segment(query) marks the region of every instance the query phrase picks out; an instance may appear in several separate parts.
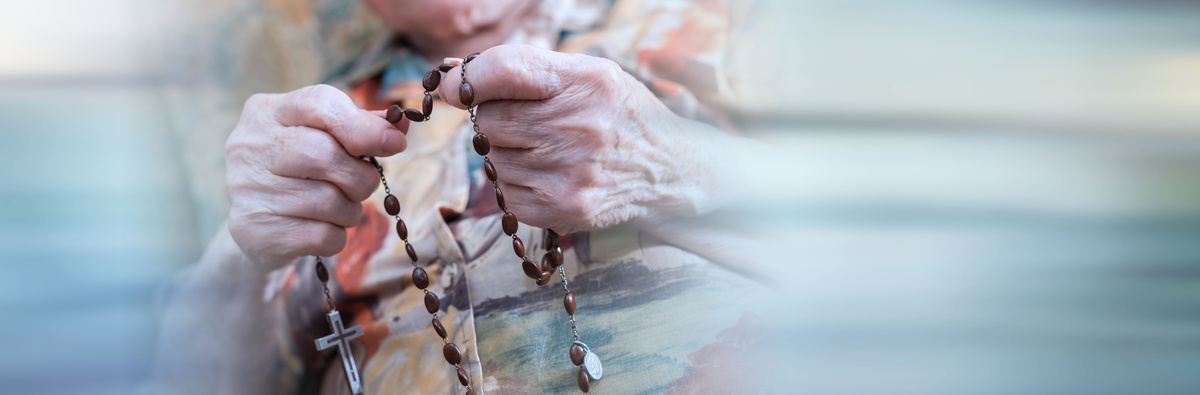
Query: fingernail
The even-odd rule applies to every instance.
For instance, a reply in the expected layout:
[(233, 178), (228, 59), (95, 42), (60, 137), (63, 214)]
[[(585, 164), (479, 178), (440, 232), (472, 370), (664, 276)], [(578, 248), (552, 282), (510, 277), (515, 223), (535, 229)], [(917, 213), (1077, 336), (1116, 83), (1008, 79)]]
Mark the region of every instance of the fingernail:
[(381, 144), (382, 149), (386, 154), (390, 155), (398, 153), (404, 150), (406, 145), (405, 137), (395, 128), (387, 127), (384, 131)]

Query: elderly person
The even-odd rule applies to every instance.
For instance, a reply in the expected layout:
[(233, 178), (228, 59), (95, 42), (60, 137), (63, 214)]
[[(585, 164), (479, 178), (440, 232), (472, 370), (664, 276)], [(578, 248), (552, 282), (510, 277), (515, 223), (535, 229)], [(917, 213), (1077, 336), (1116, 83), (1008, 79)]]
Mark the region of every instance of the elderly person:
[[(397, 36), (327, 82), (280, 94), (257, 94), (248, 99), (225, 147), (229, 216), (200, 261), (172, 291), (160, 346), (159, 389), (188, 393), (343, 393), (347, 377), (335, 351), (313, 348), (313, 340), (329, 334), (324, 293), (314, 271), (318, 255), (330, 269), (330, 296), (348, 326), (361, 325), (364, 333), (349, 344), (366, 393), (464, 393), (455, 369), (442, 360), (442, 346), (412, 278), (410, 260), (384, 209), (380, 172), (362, 156), (379, 157), (390, 187), (399, 198), (411, 241), (442, 303), (438, 314), (449, 336), (463, 350), (463, 367), (474, 393), (577, 393), (576, 370), (566, 350), (573, 340), (557, 278), (543, 287), (526, 278), (500, 226), (501, 212), (470, 141), (473, 132), (458, 91), (462, 66), (447, 71), (435, 96), (439, 98), (427, 122), (387, 122), (383, 110), (392, 104), (418, 108), (421, 75), (447, 58), (480, 53), (468, 66), (480, 129), (491, 140), (491, 158), (510, 210), (522, 223), (517, 234), (535, 252), (547, 228), (560, 234), (566, 276), (578, 301), (578, 335), (604, 362), (604, 377), (590, 386), (596, 393), (743, 392), (752, 390), (758, 375), (749, 354), (758, 344), (755, 309), (746, 302), (758, 284), (744, 276), (753, 269), (735, 256), (749, 253), (724, 230), (701, 220), (752, 179), (730, 174), (729, 158), (759, 149), (752, 141), (730, 135), (727, 110), (736, 107), (730, 81), (711, 60), (724, 56), (744, 5), (736, 2), (702, 1), (661, 6), (645, 1), (566, 5), (530, 0), (368, 0), (369, 6)], [(584, 15), (568, 26), (551, 15)]]

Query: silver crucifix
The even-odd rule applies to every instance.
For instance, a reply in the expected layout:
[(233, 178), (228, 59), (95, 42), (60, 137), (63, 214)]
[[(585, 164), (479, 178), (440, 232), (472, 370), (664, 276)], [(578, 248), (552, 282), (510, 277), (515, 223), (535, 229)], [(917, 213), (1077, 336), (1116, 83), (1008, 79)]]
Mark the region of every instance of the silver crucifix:
[(337, 310), (327, 313), (327, 319), (333, 332), (334, 333), (316, 340), (315, 343), (318, 350), (325, 350), (333, 347), (337, 347), (342, 361), (349, 388), (352, 394), (362, 394), (362, 389), (361, 380), (349, 346), (349, 341), (362, 335), (363, 331), (361, 326), (355, 326), (346, 330)]

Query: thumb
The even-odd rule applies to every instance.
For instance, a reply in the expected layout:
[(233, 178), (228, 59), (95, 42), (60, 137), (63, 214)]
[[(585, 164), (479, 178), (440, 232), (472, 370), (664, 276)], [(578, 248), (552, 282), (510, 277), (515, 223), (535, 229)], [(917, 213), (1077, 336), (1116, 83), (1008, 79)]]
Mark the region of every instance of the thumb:
[(560, 53), (529, 45), (503, 45), (488, 49), (477, 56), (466, 65), (467, 73), (466, 83), (470, 85), (469, 92), (462, 82), (462, 64), (448, 71), (438, 89), (440, 95), (448, 104), (465, 110), (468, 106), (462, 101), (463, 96), (473, 94), (470, 106), (475, 106), (488, 101), (499, 100), (542, 100), (558, 96), (573, 83), (580, 71), (586, 70), (595, 58), (584, 55)]
[(276, 121), (283, 126), (300, 126), (321, 130), (333, 136), (350, 155), (357, 156), (389, 156), (405, 150), (407, 142), (401, 127), (406, 128), (406, 124), (393, 125), (383, 118), (369, 111), (359, 109), (345, 93), (329, 85), (314, 85), (281, 95), (275, 104)]

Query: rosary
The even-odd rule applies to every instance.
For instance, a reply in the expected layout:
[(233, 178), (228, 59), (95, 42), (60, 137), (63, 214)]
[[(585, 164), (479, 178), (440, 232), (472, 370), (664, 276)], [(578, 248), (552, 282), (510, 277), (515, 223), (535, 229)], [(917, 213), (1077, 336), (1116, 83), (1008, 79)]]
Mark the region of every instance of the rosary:
[[(546, 250), (538, 266), (527, 256), (523, 242), (516, 234), (518, 227), (518, 218), (507, 209), (502, 191), (497, 182), (497, 171), (487, 156), (490, 151), (490, 144), (486, 135), (482, 134), (476, 121), (475, 108), (471, 106), (474, 99), (474, 92), (466, 77), (466, 67), (479, 53), (474, 53), (461, 60), (462, 80), (459, 88), (460, 102), (467, 107), (475, 134), (472, 139), (473, 149), (484, 158), (483, 168), (494, 188), (496, 200), (503, 214), (501, 222), (503, 232), (511, 238), (514, 252), (520, 260), (523, 272), (540, 286), (548, 284), (556, 269), (564, 291), (563, 303), (571, 326), (573, 338), (568, 354), (573, 364), (579, 367), (577, 378), (579, 388), (585, 393), (589, 392), (590, 380), (599, 380), (604, 372), (600, 360), (579, 338), (575, 318), (576, 303), (574, 294), (570, 291), (563, 264), (563, 252), (557, 241), (559, 235), (550, 229), (546, 229), (544, 243)], [(436, 294), (428, 290), (429, 278), (425, 270), (417, 265), (418, 257), (414, 248), (408, 241), (408, 228), (401, 218), (399, 199), (392, 194), (385, 178), (383, 168), (374, 157), (365, 157), (378, 170), (386, 195), (384, 201), (385, 211), (396, 219), (396, 232), (405, 245), (405, 250), (413, 265), (412, 283), (423, 291), (426, 310), (432, 315), (431, 326), (443, 342), (443, 355), (446, 361), (455, 368), (459, 382), (466, 388), (465, 395), (475, 395), (467, 372), (461, 365), (462, 353), (456, 344), (447, 339), (447, 331), (439, 320), (440, 300)], [(363, 393), (362, 380), (350, 351), (348, 342), (364, 334), (361, 325), (346, 329), (334, 305), (327, 284), (329, 274), (321, 259), (317, 256), (316, 273), (323, 286), (329, 310), (327, 317), (332, 333), (315, 341), (317, 349), (321, 351), (336, 347), (340, 356), (350, 392), (357, 395)], [(432, 110), (431, 92), (438, 88), (442, 75), (457, 65), (447, 62), (426, 73), (421, 84), (425, 91), (421, 109), (402, 109), (394, 104), (386, 112), (387, 122), (398, 123), (403, 116), (414, 122), (427, 121)]]

